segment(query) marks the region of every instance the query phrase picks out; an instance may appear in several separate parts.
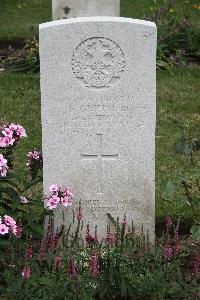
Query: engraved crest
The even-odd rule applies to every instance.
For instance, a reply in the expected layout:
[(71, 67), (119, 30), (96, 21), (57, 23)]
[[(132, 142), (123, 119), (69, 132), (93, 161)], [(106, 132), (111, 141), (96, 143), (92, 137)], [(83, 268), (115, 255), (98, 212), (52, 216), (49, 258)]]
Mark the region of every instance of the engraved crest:
[(108, 88), (114, 85), (121, 77), (125, 69), (125, 59), (124, 54), (120, 47), (117, 44), (110, 40), (105, 38), (91, 38), (81, 43), (75, 50), (73, 54), (72, 61), (72, 69), (75, 76), (80, 82), (83, 85), (87, 87), (100, 89), (101, 88)]

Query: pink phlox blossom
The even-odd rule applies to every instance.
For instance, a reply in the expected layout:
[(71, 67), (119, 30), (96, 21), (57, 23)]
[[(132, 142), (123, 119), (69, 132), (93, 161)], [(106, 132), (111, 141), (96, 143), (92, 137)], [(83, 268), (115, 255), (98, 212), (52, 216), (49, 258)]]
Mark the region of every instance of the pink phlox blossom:
[(27, 137), (26, 131), (25, 130), (22, 126), (18, 124), (17, 127), (16, 134), (21, 138)]
[(59, 204), (61, 199), (59, 199), (61, 198), (56, 195), (52, 195), (51, 199), (57, 204)]
[(72, 205), (72, 199), (70, 197), (64, 196), (66, 197), (62, 197), (61, 200), (61, 204), (65, 207)]
[(63, 193), (62, 194), (64, 198), (65, 196), (69, 198), (73, 199), (74, 197), (73, 193), (71, 192), (69, 188), (65, 187)]
[(31, 152), (28, 152), (27, 156), (31, 159), (39, 160), (41, 153), (39, 151), (35, 151), (35, 150)]
[(3, 165), (5, 166), (0, 167), (0, 175), (1, 177), (5, 177), (7, 175), (8, 169), (9, 169), (7, 165)]
[(15, 225), (11, 227), (11, 231), (15, 236), (17, 233), (17, 228), (18, 230), (17, 225)]
[(4, 148), (8, 146), (12, 146), (16, 144), (17, 144), (18, 140), (27, 136), (24, 128), (20, 125), (16, 125), (12, 123), (11, 124), (3, 125), (3, 126), (0, 130), (1, 130), (0, 137), (0, 147)]
[(12, 146), (14, 144), (15, 140), (16, 139), (12, 138), (5, 136), (7, 137), (0, 137), (0, 147), (4, 148), (10, 145)]
[(0, 155), (0, 167), (1, 167), (7, 164), (7, 161), (1, 153)]
[(54, 193), (58, 193), (60, 191), (61, 187), (61, 185), (57, 184), (53, 184), (49, 186), (49, 190)]
[(23, 270), (22, 272), (22, 276), (24, 279), (28, 279), (29, 278), (31, 274), (31, 270), (29, 266), (27, 265), (26, 265)]
[(4, 221), (6, 225), (11, 226), (11, 227), (16, 226), (16, 222), (12, 217), (5, 215), (4, 217)]
[(12, 138), (13, 134), (13, 131), (9, 128), (5, 128), (2, 132), (2, 134), (6, 137)]
[(100, 272), (99, 271), (99, 256), (97, 252), (98, 251), (94, 251), (92, 254), (89, 265), (90, 265), (90, 271), (93, 278), (94, 276), (94, 278), (98, 277)]
[(167, 240), (164, 251), (164, 255), (166, 260), (170, 260), (170, 259), (172, 255), (172, 250), (169, 240)]
[(7, 173), (9, 168), (8, 169), (7, 162), (7, 161), (1, 153), (0, 155), (0, 175), (1, 177), (5, 177)]
[(18, 127), (16, 124), (11, 123), (9, 126), (9, 129), (13, 130), (11, 131), (16, 131)]
[(26, 197), (22, 196), (20, 196), (20, 199), (21, 203), (26, 204), (28, 203), (28, 199)]
[(9, 229), (9, 227), (8, 227), (4, 224), (0, 224), (0, 235), (3, 235), (8, 233)]
[(59, 204), (52, 198), (50, 198), (47, 203), (47, 207), (50, 209), (56, 209), (57, 208), (57, 204)]

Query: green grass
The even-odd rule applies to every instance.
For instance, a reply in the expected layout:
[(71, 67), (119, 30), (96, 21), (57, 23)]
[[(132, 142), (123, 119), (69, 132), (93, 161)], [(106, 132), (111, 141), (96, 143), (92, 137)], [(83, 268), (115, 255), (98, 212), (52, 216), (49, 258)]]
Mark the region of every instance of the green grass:
[[(172, 144), (179, 137), (180, 132), (175, 120), (184, 123), (189, 123), (193, 129), (194, 133), (199, 134), (200, 108), (199, 90), (200, 72), (199, 68), (191, 69), (174, 69), (171, 71), (159, 71), (157, 75), (157, 130), (156, 139), (157, 143), (156, 160), (156, 196), (156, 214), (159, 219), (168, 214), (177, 216), (180, 211), (178, 207), (172, 211), (166, 209), (161, 198), (161, 188), (164, 182), (170, 179), (176, 178), (178, 173), (182, 171), (187, 171), (187, 164), (184, 157), (174, 155), (172, 149)], [(16, 168), (20, 177), (25, 177), (24, 173), (26, 158), (26, 152), (30, 151), (33, 147), (41, 148), (41, 131), (40, 108), (39, 75), (2, 74), (0, 77), (0, 87), (1, 85), (0, 96), (1, 101), (0, 108), (1, 114), (0, 123), (13, 122), (23, 125), (27, 129), (28, 138), (21, 141), (20, 145), (16, 149), (15, 155), (18, 161)], [(189, 212), (187, 212), (186, 216), (189, 216)]]
[[(0, 0), (0, 40), (12, 40), (17, 39), (26, 38), (30, 36), (30, 28), (34, 28), (35, 33), (38, 33), (38, 24), (52, 20), (51, 13), (51, 0)], [(154, 0), (121, 0), (121, 15), (126, 17), (139, 18), (145, 18), (151, 16), (153, 12), (156, 8), (166, 4), (167, 0), (158, 0), (156, 5)], [(190, 0), (186, 1), (182, 0), (175, 0), (175, 14), (181, 15), (185, 12), (189, 13), (194, 21), (199, 21), (200, 11), (193, 8), (192, 9), (192, 5), (198, 3), (198, 1)]]

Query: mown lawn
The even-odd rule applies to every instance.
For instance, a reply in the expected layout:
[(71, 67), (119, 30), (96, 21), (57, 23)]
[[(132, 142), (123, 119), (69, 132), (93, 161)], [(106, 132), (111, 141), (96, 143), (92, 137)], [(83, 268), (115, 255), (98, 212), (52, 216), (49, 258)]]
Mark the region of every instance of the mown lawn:
[[(36, 34), (38, 34), (38, 24), (48, 21), (52, 20), (51, 13), (51, 0), (0, 0), (0, 41), (5, 40), (7, 41), (16, 39), (27, 38), (30, 36), (30, 30), (33, 28)], [(163, 6), (161, 5), (166, 5), (167, 0), (121, 0), (121, 16), (127, 17), (138, 18), (149, 18), (157, 8)], [(199, 10), (193, 8), (193, 5), (199, 3), (199, 1), (191, 0), (186, 1), (184, 0), (175, 0), (175, 8), (173, 13), (178, 14), (179, 16), (183, 14), (183, 11), (190, 15), (190, 19), (194, 20), (194, 22), (199, 22), (200, 12)]]
[[(177, 173), (183, 172), (187, 172), (187, 163), (184, 158), (173, 154), (172, 147), (173, 142), (180, 136), (180, 131), (177, 123), (190, 124), (195, 136), (199, 135), (200, 109), (199, 84), (200, 80), (200, 68), (193, 68), (191, 69), (174, 69), (171, 71), (159, 71), (157, 74), (157, 127), (156, 140), (157, 144), (156, 159), (156, 212), (157, 218), (161, 218), (169, 214), (178, 216), (180, 212), (179, 206), (172, 211), (163, 205), (163, 201), (161, 195), (162, 185), (169, 179), (177, 178)], [(15, 154), (18, 161), (16, 166), (18, 174), (22, 179), (25, 175), (24, 170), (25, 170), (26, 152), (34, 148), (41, 148), (41, 130), (40, 107), (39, 76), (35, 75), (7, 74), (2, 74), (0, 77), (0, 112), (0, 123), (13, 122), (22, 124), (27, 129), (28, 138), (20, 142), (20, 146), (16, 149)], [(186, 216), (191, 215), (187, 211)]]

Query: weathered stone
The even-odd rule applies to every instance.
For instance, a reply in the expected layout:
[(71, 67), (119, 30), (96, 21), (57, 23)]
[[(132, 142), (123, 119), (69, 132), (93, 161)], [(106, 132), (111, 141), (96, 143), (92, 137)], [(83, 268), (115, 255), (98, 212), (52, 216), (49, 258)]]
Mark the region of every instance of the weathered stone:
[[(145, 231), (149, 231), (152, 241), (154, 236), (154, 208), (155, 176), (154, 172), (155, 158), (156, 87), (156, 27), (154, 23), (132, 19), (106, 17), (80, 18), (52, 22), (40, 25), (41, 90), (42, 98), (43, 155), (44, 161), (44, 192), (48, 192), (48, 186), (53, 183), (66, 184), (75, 192), (76, 204), (81, 200), (83, 206), (85, 227), (88, 221), (92, 230), (97, 224), (100, 237), (105, 235), (107, 225), (111, 220), (108, 214), (115, 219), (119, 216), (121, 221), (126, 213), (128, 222), (133, 221), (137, 229), (143, 226)], [(72, 207), (66, 213), (66, 223), (72, 222)], [(62, 219), (58, 212), (57, 225)]]
[(56, 20), (66, 18), (82, 17), (97, 16), (120, 16), (120, 0), (52, 0), (53, 21), (54, 20)]

